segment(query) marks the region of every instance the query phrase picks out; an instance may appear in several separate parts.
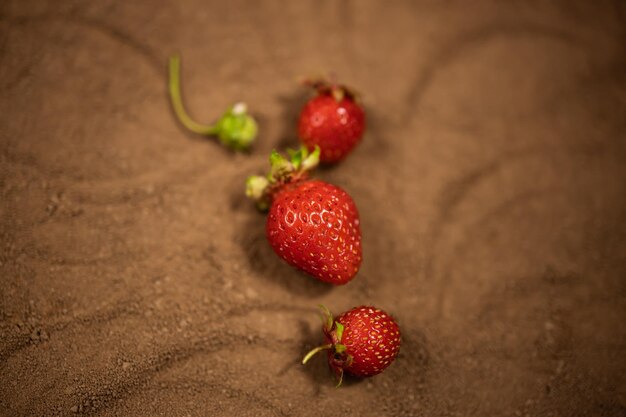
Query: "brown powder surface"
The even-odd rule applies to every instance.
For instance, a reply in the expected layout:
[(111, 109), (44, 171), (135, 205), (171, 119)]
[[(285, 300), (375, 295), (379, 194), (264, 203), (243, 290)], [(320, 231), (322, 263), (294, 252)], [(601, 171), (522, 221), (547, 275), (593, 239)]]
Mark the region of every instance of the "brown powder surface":
[[(8, 416), (426, 416), (624, 416), (626, 409), (626, 9), (621, 1), (484, 2), (409, 1), (98, 1), (6, 0), (0, 4), (0, 416)], [(368, 113), (368, 130), (362, 143), (342, 165), (318, 170), (317, 177), (344, 187), (353, 197), (361, 213), (364, 259), (358, 278), (342, 288), (323, 285), (283, 264), (264, 240), (264, 218), (243, 195), (245, 177), (265, 171), (270, 149), (297, 145), (295, 120), (308, 92), (297, 84), (297, 77), (331, 71), (361, 92)], [(337, 390), (322, 355), (303, 367), (298, 360), (322, 339), (315, 306), (322, 302), (337, 313), (359, 304), (375, 304), (396, 316), (404, 335), (399, 359), (384, 374), (362, 381), (350, 379)], [(184, 92), (189, 110), (198, 120), (212, 120), (237, 99), (247, 102), (261, 124), (258, 144), (249, 155), (232, 154), (215, 143), (185, 132), (174, 120), (166, 95), (166, 59), (175, 51), (182, 55)]]

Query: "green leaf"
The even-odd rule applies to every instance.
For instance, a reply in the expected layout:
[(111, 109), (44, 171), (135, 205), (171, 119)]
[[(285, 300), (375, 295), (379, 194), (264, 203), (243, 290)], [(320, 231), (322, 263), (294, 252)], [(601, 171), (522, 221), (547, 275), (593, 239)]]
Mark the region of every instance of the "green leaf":
[[(344, 327), (341, 323), (337, 322), (335, 322), (336, 331), (335, 333), (338, 341), (341, 342), (344, 329)], [(344, 347), (345, 349), (345, 346)]]
[(303, 154), (301, 149), (290, 154), (291, 156), (291, 162), (295, 170), (299, 170), (302, 162), (303, 160)]
[(299, 150), (290, 149), (292, 148), (287, 148), (286, 151), (289, 156), (289, 157), (291, 160), (294, 156), (298, 151)]
[(280, 153), (275, 150), (271, 150), (273, 151), (270, 153), (269, 161), (271, 166), (281, 163), (284, 159)]
[[(305, 157), (300, 168), (304, 171), (310, 170), (316, 167), (319, 163), (319, 159), (321, 151), (319, 146), (316, 145), (316, 146), (313, 152)], [(308, 150), (307, 153), (308, 155)]]
[(332, 314), (328, 308), (324, 305), (319, 303), (318, 307), (322, 310), (322, 321), (324, 325), (324, 328), (328, 330), (329, 332), (332, 328), (333, 322), (333, 318)]
[(275, 181), (287, 172), (292, 172), (293, 168), (292, 164), (283, 156), (275, 150), (273, 150), (270, 156), (270, 172), (269, 177), (270, 181)]

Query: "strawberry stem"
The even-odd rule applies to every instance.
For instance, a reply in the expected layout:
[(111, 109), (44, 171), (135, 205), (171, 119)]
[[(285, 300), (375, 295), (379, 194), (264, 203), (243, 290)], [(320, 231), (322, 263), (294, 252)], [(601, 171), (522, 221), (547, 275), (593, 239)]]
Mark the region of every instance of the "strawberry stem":
[(188, 114), (183, 103), (180, 85), (180, 58), (177, 56), (172, 56), (169, 61), (169, 92), (173, 108), (178, 119), (186, 128), (195, 133), (203, 135), (208, 135), (217, 133), (217, 128), (213, 125), (205, 125), (195, 122)]
[(307, 353), (301, 363), (306, 364), (311, 357), (323, 350), (332, 350), (332, 355), (329, 353), (329, 365), (334, 372), (338, 382), (336, 388), (342, 384), (344, 369), (351, 365), (353, 358), (347, 351), (347, 346), (341, 342), (345, 329), (344, 325), (334, 320), (331, 312), (324, 304), (317, 305), (321, 311), (321, 315), (323, 331), (327, 341), (332, 342), (327, 344), (317, 347)]
[(324, 350), (327, 350), (333, 348), (333, 344), (328, 344), (320, 346), (319, 346), (308, 352), (303, 359), (302, 362), (303, 365), (307, 363), (310, 359), (312, 357), (316, 354)]
[(227, 110), (215, 124), (209, 125), (200, 124), (191, 118), (187, 112), (183, 103), (180, 82), (180, 57), (174, 56), (169, 59), (169, 91), (172, 105), (177, 118), (181, 124), (191, 131), (198, 134), (205, 135), (216, 135), (222, 143), (234, 150), (246, 150), (252, 143), (256, 137), (258, 128), (255, 119), (247, 113), (247, 106), (243, 103), (237, 103)]
[(339, 388), (341, 385), (343, 380), (343, 376), (344, 374), (343, 369), (339, 369), (337, 373), (336, 372), (337, 382), (335, 388)]

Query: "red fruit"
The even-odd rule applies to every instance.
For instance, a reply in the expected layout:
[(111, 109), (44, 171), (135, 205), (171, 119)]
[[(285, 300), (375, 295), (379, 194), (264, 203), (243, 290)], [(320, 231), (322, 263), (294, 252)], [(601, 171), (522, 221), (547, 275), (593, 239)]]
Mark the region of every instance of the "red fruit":
[[(266, 223), (266, 237), (276, 254), (288, 263), (322, 281), (336, 285), (341, 285), (350, 281), (358, 272), (361, 261), (361, 238), (359, 216), (355, 203), (345, 191), (338, 187), (319, 180), (309, 179), (305, 171), (311, 167), (311, 159), (316, 160), (319, 155), (319, 148), (310, 156), (305, 148), (293, 154), (291, 163), (275, 152), (271, 158), (273, 174), (269, 178), (261, 177), (251, 177), (248, 181), (247, 194), (270, 208)], [(262, 188), (261, 192), (255, 191), (255, 186)]]
[(368, 377), (378, 374), (388, 367), (398, 355), (401, 339), (399, 327), (394, 319), (388, 314), (382, 310), (372, 306), (364, 306), (356, 307), (342, 314), (333, 320), (332, 315), (323, 305), (326, 317), (323, 328), (326, 344), (314, 349), (305, 356), (303, 363), (307, 362), (311, 357), (320, 351), (327, 350), (329, 365), (335, 371), (340, 385), (344, 371), (358, 377)]
[(329, 84), (324, 81), (316, 81), (309, 84), (317, 90), (317, 95), (308, 101), (301, 112), (298, 124), (298, 132), (300, 140), (309, 150), (313, 150), (318, 145), (321, 149), (320, 160), (325, 163), (333, 163), (344, 159), (360, 141), (363, 135), (365, 127), (365, 112), (356, 100), (355, 95), (351, 90), (344, 86)]
[(317, 180), (302, 180), (287, 184), (275, 191), (266, 224), (266, 236), (271, 246), (278, 255), (290, 264), (322, 281), (338, 285), (344, 284), (351, 280), (358, 271), (361, 261), (361, 238), (358, 211), (353, 201), (347, 193), (339, 187)]

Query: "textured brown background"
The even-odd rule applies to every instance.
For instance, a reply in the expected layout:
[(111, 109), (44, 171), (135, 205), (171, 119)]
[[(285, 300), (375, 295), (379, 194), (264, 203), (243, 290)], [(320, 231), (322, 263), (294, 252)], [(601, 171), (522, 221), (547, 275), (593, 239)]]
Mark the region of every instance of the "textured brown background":
[[(626, 414), (626, 109), (626, 8), (623, 2), (449, 2), (298, 1), (271, 2), (15, 1), (0, 5), (0, 416), (100, 415), (105, 416), (525, 416), (617, 416)], [(295, 117), (307, 94), (294, 82), (297, 76), (330, 70), (363, 93), (371, 124), (363, 143), (342, 165), (317, 172), (320, 177), (348, 189), (361, 210), (365, 261), (358, 277), (346, 287), (329, 288), (285, 266), (264, 242), (264, 218), (242, 196), (246, 175), (264, 171), (270, 149), (295, 144)], [(297, 363), (302, 354), (322, 340), (314, 306), (322, 301), (337, 312), (362, 303), (373, 303), (396, 315), (405, 335), (400, 357), (384, 374), (366, 381), (349, 381), (337, 391), (321, 356), (305, 368)], [(172, 52), (181, 52), (187, 105), (198, 119), (210, 121), (235, 100), (246, 100), (260, 120), (261, 134), (252, 155), (233, 155), (216, 144), (184, 132), (172, 118), (165, 91), (165, 60)]]

